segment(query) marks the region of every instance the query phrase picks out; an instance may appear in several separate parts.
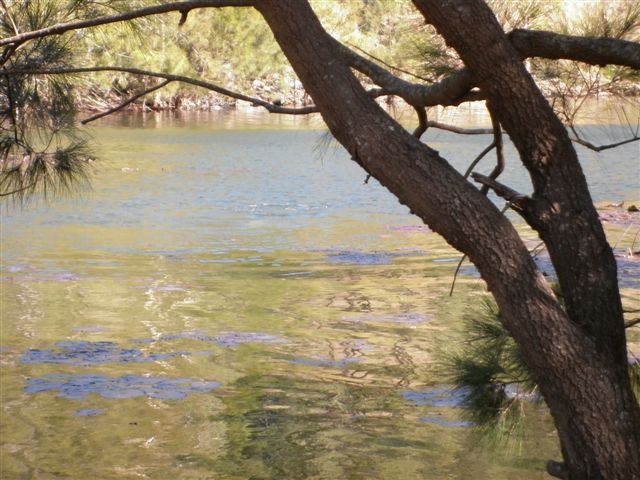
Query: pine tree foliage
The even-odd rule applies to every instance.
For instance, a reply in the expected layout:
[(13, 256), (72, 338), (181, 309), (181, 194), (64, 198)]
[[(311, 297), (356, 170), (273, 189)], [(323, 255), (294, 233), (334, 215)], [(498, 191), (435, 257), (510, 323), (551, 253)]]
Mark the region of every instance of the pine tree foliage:
[(457, 388), (467, 392), (464, 404), (466, 417), (488, 438), (493, 442), (501, 443), (504, 439), (518, 437), (523, 431), (523, 424), (527, 404), (540, 401), (536, 385), (524, 363), (518, 347), (500, 323), (498, 310), (494, 301), (487, 298), (482, 301), (481, 308), (465, 317), (465, 334), (464, 348), (459, 352), (445, 357), (444, 368), (452, 384)]
[[(477, 427), (478, 432), (492, 445), (501, 446), (511, 441), (519, 442), (526, 432), (527, 412), (534, 408), (541, 408), (544, 404), (535, 381), (525, 363), (518, 346), (502, 325), (498, 308), (492, 297), (485, 297), (479, 307), (468, 314), (465, 319), (463, 346), (459, 352), (442, 356), (443, 371), (455, 388), (465, 392), (464, 416)], [(630, 355), (630, 378), (636, 397), (640, 400), (640, 359)]]
[[(7, 75), (0, 77), (0, 195), (23, 201), (38, 191), (47, 196), (69, 190), (84, 182), (88, 177), (88, 164), (90, 153), (87, 141), (78, 131), (75, 125), (76, 110), (73, 96), (74, 86), (69, 77), (60, 75), (43, 76), (19, 75)], [(20, 32), (42, 28), (53, 23), (67, 20), (77, 13), (88, 14), (99, 4), (74, 0), (70, 2), (26, 1), (22, 8), (7, 8), (0, 19), (0, 31), (2, 36), (10, 36)], [(59, 37), (46, 37), (14, 47), (6, 47), (0, 59), (2, 69), (18, 71), (36, 68), (56, 68), (68, 66), (74, 53), (69, 40)]]

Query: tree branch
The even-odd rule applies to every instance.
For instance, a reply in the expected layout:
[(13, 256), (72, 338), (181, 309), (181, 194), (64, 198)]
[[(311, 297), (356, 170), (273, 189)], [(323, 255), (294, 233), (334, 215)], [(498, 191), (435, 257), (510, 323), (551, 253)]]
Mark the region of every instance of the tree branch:
[(428, 127), (428, 122), (426, 109), (423, 107), (414, 107), (418, 117), (419, 124), (413, 132), (413, 136), (419, 139), (426, 131)]
[[(509, 35), (513, 43), (523, 57), (534, 56), (549, 58), (564, 58), (591, 63), (593, 54), (597, 64), (613, 63), (640, 69), (640, 46), (633, 42), (603, 38), (592, 39), (525, 30), (515, 30)], [(363, 57), (336, 40), (332, 39), (335, 45), (351, 67), (366, 75), (389, 94), (396, 95), (402, 98), (411, 105), (427, 107), (436, 105), (455, 106), (463, 102), (480, 99), (478, 93), (468, 96), (473, 86), (471, 76), (466, 69), (462, 69), (431, 85), (416, 84), (402, 80), (370, 60)], [(199, 8), (244, 7), (255, 6), (255, 0), (187, 0), (180, 2), (175, 2), (82, 21), (63, 23), (1, 39), (0, 46), (9, 45), (18, 45), (32, 39), (60, 34), (70, 31), (125, 21), (148, 16), (177, 11), (181, 14), (182, 23), (190, 10)]]
[[(612, 144), (600, 145), (596, 145), (583, 139), (576, 135), (575, 137), (571, 138), (572, 141), (594, 151), (599, 152), (608, 149), (615, 148), (622, 145), (634, 142), (640, 140), (640, 137), (635, 137), (618, 142)], [(576, 133), (574, 130), (574, 134)]]
[(349, 43), (348, 46), (357, 50), (383, 65), (391, 69), (410, 76), (417, 79), (427, 82), (433, 83), (435, 79), (426, 78), (409, 71), (403, 69), (392, 65), (377, 57), (361, 48), (356, 45)]
[(577, 61), (593, 65), (603, 66), (612, 64), (626, 66), (635, 69), (640, 69), (640, 43), (605, 37), (582, 37), (558, 34), (553, 32), (516, 29), (509, 33), (509, 40), (523, 58), (532, 57), (540, 57), (550, 59), (564, 59)]
[(10, 22), (15, 34), (17, 35), (19, 34), (19, 30), (16, 23), (13, 17), (4, 0), (0, 0), (0, 4), (5, 13), (5, 14)]
[(100, 17), (87, 20), (57, 24), (41, 29), (27, 32), (3, 39), (0, 39), (0, 46), (12, 44), (20, 44), (32, 39), (55, 35), (64, 33), (68, 31), (87, 28), (130, 20), (143, 17), (176, 11), (183, 12), (191, 9), (213, 7), (217, 8), (224, 7), (249, 7), (254, 5), (255, 1), (245, 0), (187, 0), (189, 1), (176, 2), (144, 8), (114, 15)]
[[(489, 109), (490, 114), (493, 127), (494, 140), (494, 144), (496, 148), (496, 165), (488, 177), (493, 180), (494, 180), (503, 172), (505, 164), (502, 133), (500, 124), (492, 109)], [(486, 195), (490, 187), (486, 184), (481, 187), (481, 193)]]
[(22, 187), (12, 191), (3, 193), (0, 193), (0, 197), (2, 197), (11, 196), (25, 191), (32, 188), (36, 186), (35, 182), (30, 184)]
[(494, 140), (493, 142), (486, 147), (473, 161), (469, 166), (467, 170), (464, 175), (465, 179), (469, 177), (469, 176), (473, 170), (484, 156), (486, 156), (496, 145)]
[(171, 80), (165, 80), (157, 85), (141, 92), (128, 99), (115, 107), (108, 109), (107, 111), (101, 112), (83, 120), (81, 120), (80, 124), (86, 124), (93, 121), (111, 114), (116, 112), (124, 108), (128, 105), (132, 103), (136, 100), (152, 92), (162, 88), (173, 81)]
[(493, 129), (480, 128), (468, 129), (457, 127), (453, 125), (446, 124), (435, 121), (428, 121), (426, 126), (444, 130), (459, 134), (470, 135), (483, 135), (495, 133)]
[(628, 328), (630, 328), (636, 325), (640, 324), (640, 318), (636, 318), (638, 319), (633, 319), (626, 322), (625, 323), (625, 329)]
[(232, 91), (209, 82), (180, 75), (149, 71), (136, 68), (111, 66), (97, 66), (95, 67), (63, 68), (49, 69), (13, 70), (0, 70), (0, 75), (10, 76), (13, 75), (46, 75), (65, 74), (88, 73), (107, 71), (114, 71), (159, 78), (171, 81), (176, 81), (196, 86), (210, 90), (235, 99), (249, 102), (256, 106), (260, 106), (272, 113), (276, 113), (296, 115), (308, 114), (318, 112), (317, 106), (311, 106), (298, 108), (284, 107), (255, 97), (251, 97), (237, 92)]
[(397, 95), (413, 106), (419, 106), (426, 107), (440, 105), (455, 105), (455, 100), (467, 94), (471, 88), (471, 77), (465, 69), (460, 70), (440, 81), (429, 86), (408, 82), (394, 75), (374, 62), (360, 55), (335, 39), (331, 38), (333, 44), (340, 54), (351, 67), (370, 78), (373, 82), (382, 87), (390, 94)]
[(520, 210), (524, 210), (525, 205), (530, 199), (529, 197), (518, 192), (505, 185), (498, 182), (487, 176), (474, 172), (471, 175), (475, 181), (492, 189), (497, 195), (511, 203)]
[[(561, 58), (596, 65), (615, 64), (640, 69), (640, 44), (617, 39), (577, 37), (552, 33), (526, 30), (515, 30), (508, 35), (511, 42), (523, 59), (534, 56), (555, 59)], [(464, 68), (431, 85), (416, 84), (401, 79), (370, 60), (365, 58), (333, 38), (336, 47), (352, 68), (366, 75), (378, 85), (383, 87), (391, 94), (399, 96), (411, 105), (428, 107), (437, 105), (454, 106), (466, 101), (483, 99), (479, 94), (466, 98), (474, 84), (468, 71)]]

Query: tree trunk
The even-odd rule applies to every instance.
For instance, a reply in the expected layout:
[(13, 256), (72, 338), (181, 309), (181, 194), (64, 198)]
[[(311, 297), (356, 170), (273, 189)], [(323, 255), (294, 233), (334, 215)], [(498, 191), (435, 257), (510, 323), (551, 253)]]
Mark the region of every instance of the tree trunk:
[[(353, 159), (456, 248), (467, 254), (474, 262), (498, 303), (505, 326), (517, 341), (555, 419), (566, 464), (566, 479), (640, 479), (640, 412), (629, 385), (622, 314), (615, 276), (615, 263), (592, 204), (576, 155), (560, 122), (556, 119), (509, 45), (506, 59), (501, 40), (507, 39), (500, 29), (500, 38), (484, 41), (486, 21), (492, 27), (495, 18), (458, 24), (457, 11), (466, 9), (465, 2), (415, 2), (422, 10), (442, 10), (442, 21), (461, 34), (441, 28), (449, 43), (466, 33), (470, 42), (484, 45), (487, 50), (467, 65), (494, 105), (494, 113), (510, 134), (534, 180), (536, 191), (528, 205), (527, 220), (536, 226), (549, 247), (565, 296), (569, 295), (566, 314), (536, 268), (513, 226), (487, 199), (437, 154), (403, 129), (369, 98), (340, 55), (307, 3), (300, 0), (261, 0), (257, 5), (307, 91), (312, 96), (332, 133), (350, 153)], [(494, 78), (497, 66), (506, 69), (504, 78)], [(512, 89), (502, 86), (514, 81)]]
[[(624, 321), (617, 281), (616, 263), (595, 210), (580, 164), (567, 132), (548, 104), (521, 62), (518, 54), (503, 32), (494, 15), (484, 3), (478, 0), (462, 1), (413, 0), (416, 6), (458, 52), (489, 101), (489, 105), (511, 138), (531, 176), (535, 192), (522, 213), (525, 219), (540, 235), (547, 247), (559, 279), (569, 317), (584, 333), (604, 371), (619, 385), (611, 400), (612, 425), (620, 426), (617, 438), (607, 433), (615, 430), (607, 423), (595, 423), (592, 417), (566, 422), (573, 411), (561, 403), (554, 408), (554, 399), (547, 398), (558, 427), (567, 465), (573, 478), (635, 478), (640, 475), (640, 411), (629, 384)], [(599, 432), (595, 442), (587, 438)], [(619, 459), (606, 459), (618, 454)], [(604, 403), (591, 408), (603, 408)], [(577, 421), (586, 423), (578, 427)]]

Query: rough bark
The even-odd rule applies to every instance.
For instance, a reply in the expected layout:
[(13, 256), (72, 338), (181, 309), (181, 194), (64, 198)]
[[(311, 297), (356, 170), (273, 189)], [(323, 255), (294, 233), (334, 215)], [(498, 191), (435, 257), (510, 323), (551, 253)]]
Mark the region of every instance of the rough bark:
[[(637, 405), (633, 404), (625, 369), (620, 362), (620, 346), (624, 339), (617, 327), (619, 299), (610, 288), (603, 297), (614, 303), (598, 305), (596, 312), (585, 312), (585, 322), (575, 322), (565, 313), (540, 275), (514, 229), (503, 215), (444, 160), (396, 123), (367, 96), (306, 2), (295, 0), (264, 0), (257, 5), (306, 89), (312, 96), (330, 130), (351, 154), (353, 158), (450, 243), (468, 255), (478, 268), (497, 300), (506, 326), (519, 344), (551, 408), (562, 439), (563, 452), (572, 478), (638, 478), (638, 434), (633, 428), (638, 426)], [(538, 146), (537, 141), (513, 126), (514, 120), (496, 108), (497, 117), (516, 135), (522, 135), (521, 146), (533, 151), (532, 162), (539, 170), (536, 181), (545, 193), (557, 191), (557, 183), (546, 178), (557, 169), (555, 154), (569, 155), (564, 140), (554, 122), (544, 133), (551, 135)], [(577, 174), (577, 206), (590, 199), (583, 194), (584, 177), (571, 166), (563, 178)], [(591, 230), (598, 230), (599, 224), (591, 206), (577, 220)], [(614, 332), (605, 336), (604, 347), (597, 343), (604, 329), (590, 317), (600, 315)], [(564, 210), (557, 212), (542, 202), (544, 214), (557, 216), (552, 223), (557, 227), (566, 217)], [(515, 106), (520, 112), (543, 108), (534, 97), (520, 107)], [(576, 205), (570, 202), (560, 206), (575, 214)], [(582, 246), (575, 235), (569, 235), (568, 244)], [(596, 231), (598, 256), (603, 248)], [(509, 78), (519, 80), (522, 72), (518, 71)], [(519, 63), (518, 54), (510, 47), (515, 60)], [(508, 100), (499, 98), (500, 105), (508, 105)], [(611, 273), (607, 270), (605, 276), (609, 282)], [(503, 60), (499, 55), (491, 64)]]
[[(610, 38), (593, 38), (564, 35), (552, 32), (517, 29), (507, 36), (522, 59), (534, 57), (571, 60), (598, 66), (617, 65), (640, 69), (640, 43)], [(426, 107), (438, 105), (446, 106), (459, 104), (476, 84), (467, 68), (463, 68), (449, 75), (440, 81), (429, 85), (410, 82), (399, 78), (384, 68), (369, 59), (363, 57), (339, 42), (334, 40), (337, 49), (352, 67), (366, 75), (389, 94), (397, 95), (414, 107)], [(476, 96), (468, 100), (484, 99), (483, 96)]]
[[(460, 55), (489, 101), (490, 108), (510, 136), (531, 176), (534, 190), (531, 200), (524, 205), (523, 216), (539, 233), (547, 246), (561, 285), (569, 317), (584, 335), (570, 341), (575, 345), (581, 341), (590, 350), (601, 371), (612, 379), (612, 390), (598, 392), (592, 377), (578, 377), (583, 385), (574, 385), (577, 380), (549, 374), (538, 380), (545, 385), (543, 391), (556, 421), (570, 478), (640, 478), (640, 411), (629, 385), (623, 315), (617, 283), (615, 258), (607, 242), (573, 146), (566, 131), (522, 64), (518, 53), (509, 42), (492, 13), (484, 3), (477, 0), (414, 0), (415, 4)], [(579, 389), (587, 396), (578, 404)]]
[(582, 37), (558, 34), (554, 32), (517, 29), (511, 32), (508, 36), (511, 43), (522, 57), (541, 57), (549, 59), (569, 59), (593, 65), (603, 66), (613, 64), (630, 67), (636, 69), (640, 69), (640, 43), (605, 37)]

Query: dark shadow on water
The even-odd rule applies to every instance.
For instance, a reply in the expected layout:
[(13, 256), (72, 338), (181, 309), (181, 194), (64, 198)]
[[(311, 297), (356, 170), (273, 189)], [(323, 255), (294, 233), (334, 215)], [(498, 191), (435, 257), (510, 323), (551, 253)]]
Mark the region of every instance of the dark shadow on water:
[(217, 335), (213, 336), (198, 330), (162, 335), (156, 339), (149, 338), (135, 339), (130, 340), (131, 343), (140, 344), (150, 344), (159, 341), (192, 340), (217, 343), (221, 347), (229, 348), (238, 346), (245, 343), (266, 344), (284, 344), (289, 342), (280, 336), (259, 332), (237, 332), (233, 331), (221, 332)]
[(118, 377), (109, 377), (97, 374), (93, 375), (78, 375), (53, 374), (40, 378), (29, 378), (24, 389), (25, 393), (32, 394), (58, 391), (58, 397), (75, 400), (85, 400), (90, 394), (94, 393), (104, 398), (115, 399), (124, 399), (145, 396), (152, 398), (164, 400), (179, 400), (193, 393), (205, 393), (220, 387), (222, 383), (214, 381), (205, 381), (183, 378), (148, 377), (144, 376), (129, 375)]
[(424, 391), (405, 391), (401, 393), (403, 398), (417, 406), (446, 407), (452, 408), (461, 407), (464, 403), (469, 393), (464, 389), (453, 389), (445, 387), (441, 387), (430, 390)]
[(63, 364), (81, 366), (109, 363), (147, 363), (170, 359), (175, 357), (192, 355), (192, 352), (175, 352), (151, 354), (145, 355), (140, 349), (123, 349), (113, 342), (101, 341), (97, 342), (87, 341), (60, 341), (55, 344), (58, 349), (30, 349), (19, 359), (25, 364)]

